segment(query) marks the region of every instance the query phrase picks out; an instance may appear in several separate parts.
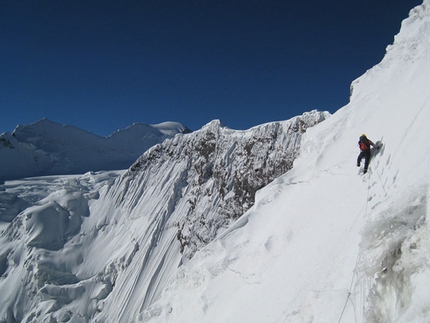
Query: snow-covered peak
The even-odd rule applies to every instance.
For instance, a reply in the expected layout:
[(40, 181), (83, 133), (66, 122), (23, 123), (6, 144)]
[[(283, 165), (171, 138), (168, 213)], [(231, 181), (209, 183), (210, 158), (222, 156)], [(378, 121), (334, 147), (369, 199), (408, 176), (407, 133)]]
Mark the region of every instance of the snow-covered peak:
[(62, 125), (54, 122), (46, 118), (29, 125), (18, 125), (12, 133), (12, 135), (17, 141), (28, 145), (32, 145), (38, 149), (42, 150), (47, 153), (61, 151), (63, 146), (67, 146), (80, 145), (84, 147), (86, 142), (93, 142), (100, 145), (103, 140), (104, 139), (89, 132), (71, 125)]
[(153, 125), (138, 123), (117, 132), (108, 137), (101, 137), (77, 127), (68, 125), (61, 125), (46, 118), (29, 125), (18, 125), (12, 134), (4, 132), (0, 137), (0, 157), (2, 161), (0, 172), (0, 181), (8, 179), (15, 179), (30, 176), (79, 173), (110, 169), (126, 169), (145, 151), (152, 146), (179, 133), (189, 132), (188, 128), (179, 123), (171, 122), (158, 125)]
[(118, 130), (108, 137), (127, 136), (126, 133), (132, 133), (140, 135), (147, 133), (153, 133), (159, 136), (159, 132), (167, 137), (165, 138), (172, 137), (179, 133), (185, 133), (192, 132), (187, 127), (180, 123), (176, 122), (165, 122), (158, 124), (150, 124), (138, 122), (126, 128)]
[(216, 129), (226, 127), (224, 123), (219, 119), (214, 119), (202, 127), (202, 129)]
[(169, 121), (171, 122), (165, 122), (158, 124), (153, 124), (152, 126), (160, 131), (166, 135), (172, 136), (178, 133), (187, 133), (191, 132), (191, 130), (182, 124), (177, 122), (173, 122)]
[(46, 118), (44, 118), (36, 122), (28, 125), (18, 125), (11, 134), (18, 140), (21, 141), (26, 141), (39, 140), (40, 137), (44, 137), (50, 139), (60, 136), (62, 137), (61, 140), (67, 136), (72, 137), (79, 137), (87, 135), (97, 136), (89, 132), (71, 125), (62, 125), (52, 121)]

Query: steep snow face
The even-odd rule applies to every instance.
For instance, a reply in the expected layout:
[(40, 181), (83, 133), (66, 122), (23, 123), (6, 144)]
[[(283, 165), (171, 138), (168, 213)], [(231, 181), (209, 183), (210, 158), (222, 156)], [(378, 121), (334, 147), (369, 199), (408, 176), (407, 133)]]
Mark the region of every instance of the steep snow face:
[(2, 166), (0, 170), (0, 181), (21, 178), (27, 176), (34, 176), (79, 173), (110, 169), (126, 169), (145, 151), (152, 146), (174, 136), (175, 134), (189, 131), (186, 127), (178, 123), (172, 122), (155, 125), (137, 123), (123, 130), (118, 131), (106, 138), (100, 137), (81, 129), (71, 126), (65, 126), (52, 122), (46, 118), (30, 125), (21, 125), (16, 128), (13, 133), (3, 133), (0, 137), (0, 157)]
[[(430, 121), (430, 1), (426, 0), (422, 5), (412, 10), (383, 61), (353, 83), (351, 102), (327, 120), (307, 131), (293, 169), (258, 192), (255, 205), (225, 232), (180, 268), (176, 276), (164, 291), (159, 301), (140, 314), (139, 322), (377, 322), (430, 322), (430, 256), (430, 232), (428, 220), (430, 173), (430, 150), (428, 125)], [(355, 165), (358, 152), (356, 143), (361, 133), (366, 133), (373, 141), (382, 143), (371, 162), (369, 173), (363, 176)]]
[(85, 322), (91, 319), (95, 322), (132, 322), (145, 309), (159, 299), (161, 292), (181, 264), (188, 261), (194, 254), (227, 228), (230, 224), (254, 204), (256, 191), (290, 169), (297, 154), (303, 134), (311, 127), (327, 118), (329, 113), (313, 111), (287, 121), (266, 124), (244, 131), (236, 131), (223, 126), (219, 121), (213, 121), (197, 132), (177, 136), (153, 147), (138, 159), (128, 171), (116, 178), (119, 172), (103, 173), (88, 173), (82, 176), (43, 177), (5, 183), (0, 198), (0, 215), (2, 220), (12, 222), (4, 228), (0, 243), (0, 290), (10, 289), (18, 281), (26, 281), (24, 285), (18, 284), (0, 312), (0, 318), (6, 320), (62, 321)]
[[(140, 158), (118, 181), (108, 194), (104, 195), (98, 202), (105, 206), (110, 201), (115, 201), (115, 208), (128, 216), (116, 219), (119, 229), (126, 225), (127, 231), (134, 243), (136, 251), (130, 264), (117, 278), (115, 288), (103, 304), (103, 310), (95, 317), (101, 321), (110, 320), (122, 322), (131, 322), (145, 309), (160, 297), (160, 292), (181, 264), (188, 261), (195, 252), (210, 242), (253, 204), (256, 190), (260, 188), (291, 168), (299, 146), (301, 137), (306, 129), (324, 120), (329, 114), (324, 112), (314, 111), (284, 122), (265, 124), (246, 131), (235, 131), (225, 127), (218, 121), (214, 121), (192, 134), (176, 137), (152, 148)], [(98, 250), (100, 246), (94, 245), (94, 250)], [(111, 224), (112, 218), (105, 221)]]
[[(313, 111), (284, 122), (270, 123), (244, 131), (236, 131), (225, 127), (218, 121), (213, 121), (196, 134), (187, 136), (178, 136), (153, 148), (136, 161), (124, 176), (127, 186), (133, 186), (132, 192), (141, 191), (140, 186), (151, 187), (168, 181), (173, 177), (177, 183), (172, 186), (173, 190), (172, 211), (180, 198), (184, 206), (181, 212), (184, 216), (177, 224), (178, 229), (177, 237), (181, 243), (181, 250), (189, 259), (199, 249), (213, 239), (221, 228), (225, 228), (253, 205), (256, 191), (291, 169), (299, 148), (301, 138), (306, 129), (324, 120), (330, 115), (326, 112)], [(145, 197), (143, 190), (142, 196), (136, 195), (126, 203), (132, 203)]]

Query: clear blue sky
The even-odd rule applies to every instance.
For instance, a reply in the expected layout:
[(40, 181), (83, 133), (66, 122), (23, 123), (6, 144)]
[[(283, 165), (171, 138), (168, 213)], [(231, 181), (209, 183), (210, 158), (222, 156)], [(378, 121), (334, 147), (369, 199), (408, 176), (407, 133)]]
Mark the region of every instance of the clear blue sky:
[(287, 119), (313, 109), (335, 111), (348, 103), (350, 83), (383, 58), (386, 46), (392, 43), (410, 9), (423, 2), (418, 0), (331, 0), (321, 1), (307, 0), (211, 0), (59, 1), (12, 0), (0, 3), (0, 104), (1, 108), (0, 133), (13, 130), (17, 124), (29, 124), (45, 117), (62, 124), (71, 124), (100, 135), (106, 136), (135, 122), (158, 123), (165, 121), (178, 121), (195, 130), (214, 119), (220, 119), (232, 129), (246, 129), (262, 123)]

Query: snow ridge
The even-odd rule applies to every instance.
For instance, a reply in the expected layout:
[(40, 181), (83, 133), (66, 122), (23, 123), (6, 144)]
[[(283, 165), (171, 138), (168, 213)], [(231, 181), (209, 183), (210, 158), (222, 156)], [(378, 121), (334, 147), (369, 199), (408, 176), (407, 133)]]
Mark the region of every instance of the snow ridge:
[[(125, 173), (121, 176), (101, 203), (106, 204), (109, 200), (114, 201), (116, 210), (121, 210), (120, 214), (126, 214), (127, 220), (122, 217), (117, 219), (119, 228), (125, 222), (132, 221), (134, 227), (146, 228), (144, 235), (138, 232), (132, 235), (140, 247), (133, 259), (132, 265), (119, 277), (118, 287), (114, 289), (103, 307), (103, 311), (97, 316), (98, 320), (132, 321), (143, 310), (159, 299), (161, 291), (172, 276), (180, 264), (188, 261), (195, 253), (222, 232), (239, 216), (253, 204), (256, 190), (289, 169), (298, 149), (300, 138), (307, 128), (329, 117), (327, 113), (314, 111), (288, 121), (263, 125), (244, 131), (235, 131), (225, 127), (217, 120), (211, 122), (195, 133), (175, 137), (151, 148)], [(116, 311), (114, 304), (121, 302), (121, 312)], [(137, 270), (134, 264), (140, 265)], [(242, 202), (237, 204), (236, 199)]]
[[(165, 183), (171, 178), (176, 178), (171, 194), (168, 214), (174, 211), (175, 206), (181, 198), (189, 204), (184, 221), (177, 223), (178, 228), (177, 237), (181, 243), (181, 250), (189, 259), (199, 249), (213, 239), (217, 234), (219, 229), (227, 227), (254, 204), (256, 191), (291, 169), (299, 148), (301, 138), (308, 128), (323, 121), (329, 116), (328, 112), (313, 111), (284, 122), (269, 123), (246, 131), (235, 131), (223, 126), (218, 119), (213, 121), (194, 134), (186, 136), (178, 136), (154, 147), (137, 160), (123, 176), (123, 180), (130, 181), (149, 187), (156, 185), (153, 181)], [(135, 200), (141, 200), (143, 196), (136, 196), (126, 201), (133, 203), (129, 210), (135, 207)], [(148, 174), (167, 174), (163, 177), (148, 177)], [(167, 170), (181, 168), (174, 173)]]

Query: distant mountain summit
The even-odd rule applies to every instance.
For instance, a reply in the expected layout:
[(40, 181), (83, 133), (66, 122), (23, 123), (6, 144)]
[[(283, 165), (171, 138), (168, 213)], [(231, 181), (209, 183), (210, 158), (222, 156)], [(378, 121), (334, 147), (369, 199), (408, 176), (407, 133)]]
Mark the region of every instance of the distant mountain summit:
[(167, 122), (155, 125), (151, 125), (143, 123), (136, 123), (126, 129), (120, 130), (107, 137), (101, 137), (87, 131), (71, 125), (61, 125), (45, 118), (29, 125), (20, 125), (11, 133), (6, 132), (0, 135), (0, 158), (1, 162), (0, 175), (0, 181), (25, 177), (60, 174), (85, 173), (83, 172), (111, 169), (126, 169), (144, 152), (152, 146), (174, 136), (178, 133), (186, 133), (191, 131), (185, 126), (176, 122)]

